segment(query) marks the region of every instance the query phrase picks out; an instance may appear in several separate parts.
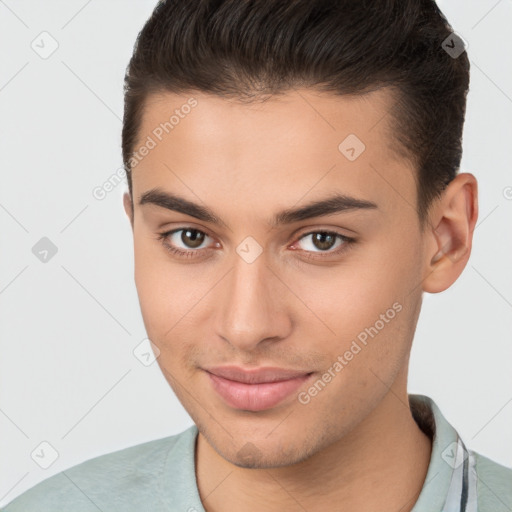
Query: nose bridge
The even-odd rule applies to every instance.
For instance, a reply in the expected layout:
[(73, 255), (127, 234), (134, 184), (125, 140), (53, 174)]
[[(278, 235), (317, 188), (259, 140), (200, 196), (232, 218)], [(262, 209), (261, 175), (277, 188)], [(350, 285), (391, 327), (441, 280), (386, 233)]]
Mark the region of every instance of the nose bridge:
[(219, 302), (217, 310), (217, 334), (233, 345), (246, 350), (253, 348), (261, 341), (271, 338), (285, 337), (290, 326), (290, 322), (287, 316), (282, 293), (276, 297), (276, 279), (269, 267), (265, 254), (261, 254), (252, 262), (237, 253), (234, 258), (232, 271), (227, 275), (222, 288), (222, 298)]

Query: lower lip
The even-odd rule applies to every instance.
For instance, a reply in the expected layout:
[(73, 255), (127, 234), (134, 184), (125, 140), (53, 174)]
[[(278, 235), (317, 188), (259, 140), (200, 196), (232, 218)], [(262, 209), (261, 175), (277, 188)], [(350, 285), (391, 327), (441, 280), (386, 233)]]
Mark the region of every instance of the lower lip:
[(207, 372), (214, 388), (227, 404), (237, 409), (252, 411), (260, 411), (272, 408), (277, 405), (293, 393), (313, 375), (309, 374), (297, 378), (270, 383), (250, 384), (229, 380)]

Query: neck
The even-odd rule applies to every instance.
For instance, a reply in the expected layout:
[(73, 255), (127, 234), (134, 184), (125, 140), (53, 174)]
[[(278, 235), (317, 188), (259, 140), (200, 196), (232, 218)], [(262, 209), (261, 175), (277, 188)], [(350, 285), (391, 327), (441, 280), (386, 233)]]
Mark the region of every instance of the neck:
[(303, 462), (290, 466), (268, 469), (248, 469), (235, 466), (220, 456), (199, 432), (196, 450), (196, 469), (199, 492), (206, 512), (222, 512), (228, 510), (259, 511), (264, 510), (270, 512), (293, 509), (311, 512), (331, 509), (333, 503), (343, 503), (343, 510), (358, 512), (374, 510), (409, 512), (413, 507), (422, 489), (430, 460), (431, 440), (423, 433), (414, 420), (410, 409), (405, 384), (401, 393), (394, 389), (398, 384), (396, 380), (394, 385), (375, 409), (350, 433)]

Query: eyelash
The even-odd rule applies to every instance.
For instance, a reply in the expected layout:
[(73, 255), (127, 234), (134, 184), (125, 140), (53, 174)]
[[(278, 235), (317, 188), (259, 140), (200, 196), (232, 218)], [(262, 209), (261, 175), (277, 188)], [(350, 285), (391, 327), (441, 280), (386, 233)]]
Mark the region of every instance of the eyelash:
[[(307, 254), (306, 258), (311, 259), (324, 259), (331, 256), (340, 254), (345, 251), (356, 241), (355, 239), (334, 231), (322, 230), (315, 230), (303, 234), (296, 240), (299, 241), (308, 236), (320, 233), (329, 235), (333, 235), (342, 240), (343, 243), (334, 251), (321, 251), (317, 252), (304, 250), (298, 250)], [(158, 234), (157, 239), (164, 247), (168, 251), (174, 255), (184, 258), (196, 258), (195, 252), (196, 254), (209, 249), (183, 250), (179, 249), (171, 245), (166, 242), (167, 238), (171, 235), (178, 232), (188, 230), (192, 230), (205, 235), (209, 237), (209, 235), (205, 232), (193, 227), (181, 227), (183, 228), (176, 229)]]

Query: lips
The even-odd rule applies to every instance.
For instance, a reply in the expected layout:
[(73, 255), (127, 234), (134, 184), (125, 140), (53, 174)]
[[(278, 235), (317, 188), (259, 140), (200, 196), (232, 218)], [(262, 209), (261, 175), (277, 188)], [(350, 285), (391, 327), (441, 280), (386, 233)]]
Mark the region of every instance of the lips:
[(227, 405), (237, 409), (252, 411), (259, 411), (269, 409), (277, 405), (290, 395), (311, 378), (312, 373), (299, 370), (294, 370), (270, 367), (266, 367), (254, 369), (245, 369), (233, 366), (224, 366), (205, 369), (213, 388), (217, 392)]

